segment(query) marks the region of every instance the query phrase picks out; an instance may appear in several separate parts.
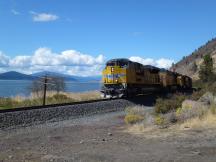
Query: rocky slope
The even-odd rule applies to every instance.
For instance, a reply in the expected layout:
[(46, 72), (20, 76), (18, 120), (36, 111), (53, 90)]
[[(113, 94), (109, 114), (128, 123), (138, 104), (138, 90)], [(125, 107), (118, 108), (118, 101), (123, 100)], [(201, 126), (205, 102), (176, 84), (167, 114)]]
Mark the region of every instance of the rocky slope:
[[(214, 60), (215, 64), (216, 62), (216, 38), (213, 39), (209, 41), (204, 45), (195, 50), (193, 53), (188, 56), (185, 57), (180, 61), (172, 66), (171, 69), (173, 71), (175, 71), (182, 74), (190, 76), (195, 80), (199, 78), (198, 75), (199, 68), (201, 63), (202, 63), (202, 57), (206, 55), (206, 54), (210, 54)], [(215, 65), (216, 67), (216, 64)]]

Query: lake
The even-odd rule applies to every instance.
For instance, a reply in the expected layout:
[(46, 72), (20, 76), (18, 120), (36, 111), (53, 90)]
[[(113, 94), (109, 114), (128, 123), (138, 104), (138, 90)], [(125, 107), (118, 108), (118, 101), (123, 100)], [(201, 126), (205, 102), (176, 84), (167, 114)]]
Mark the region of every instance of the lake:
[[(23, 96), (27, 96), (30, 95), (30, 87), (32, 83), (32, 81), (26, 80), (0, 80), (0, 97), (9, 97), (19, 95)], [(68, 92), (83, 92), (87, 91), (100, 90), (101, 84), (102, 83), (80, 83), (68, 82), (64, 82), (66, 83), (66, 87), (65, 91)]]

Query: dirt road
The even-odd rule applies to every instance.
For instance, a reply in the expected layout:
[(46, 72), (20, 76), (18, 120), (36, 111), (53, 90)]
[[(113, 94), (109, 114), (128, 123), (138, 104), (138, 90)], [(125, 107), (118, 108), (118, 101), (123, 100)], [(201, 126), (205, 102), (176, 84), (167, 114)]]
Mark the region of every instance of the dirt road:
[(127, 162), (151, 161), (178, 162), (182, 161), (193, 162), (216, 162), (216, 130), (184, 131), (180, 133), (176, 133), (174, 132), (168, 133), (166, 129), (163, 129), (156, 132), (149, 132), (145, 134), (141, 134), (135, 135), (127, 132), (127, 127), (124, 123), (123, 118), (124, 112), (120, 112), (116, 113), (112, 113), (97, 115), (90, 117), (58, 122), (54, 123), (25, 128), (21, 128), (14, 130), (0, 131), (0, 162), (13, 162), (30, 161), (28, 162), (45, 161), (59, 162), (63, 161), (68, 162), (72, 161), (89, 162), (106, 162), (110, 161)]

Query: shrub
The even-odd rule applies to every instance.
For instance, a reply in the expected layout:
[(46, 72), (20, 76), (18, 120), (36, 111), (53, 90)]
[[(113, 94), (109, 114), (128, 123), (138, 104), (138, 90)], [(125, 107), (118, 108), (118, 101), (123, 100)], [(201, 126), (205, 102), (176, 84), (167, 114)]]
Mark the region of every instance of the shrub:
[(182, 102), (186, 99), (186, 96), (182, 95), (174, 95), (174, 96), (168, 99), (166, 97), (165, 99), (161, 98), (160, 98), (156, 100), (155, 111), (156, 114), (162, 113), (163, 114), (167, 113), (171, 111), (173, 111), (180, 107), (181, 107)]
[(70, 99), (70, 98), (63, 94), (56, 94), (52, 96), (55, 100), (65, 100)]
[(46, 104), (54, 104), (63, 103), (74, 102), (75, 100), (66, 96), (67, 95), (61, 94), (56, 94), (51, 97), (47, 97), (46, 102)]
[(147, 112), (146, 108), (145, 108), (141, 106), (135, 106), (133, 107), (129, 107), (125, 109), (127, 110), (125, 110), (127, 114), (139, 115), (144, 116), (145, 116)]
[(127, 114), (124, 119), (125, 123), (128, 124), (134, 124), (140, 122), (144, 120), (144, 117), (140, 115), (134, 114)]
[(201, 90), (193, 92), (189, 98), (192, 100), (195, 100), (196, 101), (200, 99), (200, 97), (202, 97), (204, 95), (205, 91), (204, 90)]
[(180, 107), (176, 109), (176, 115), (177, 117), (181, 115), (182, 111), (182, 108)]
[(212, 114), (216, 114), (216, 105), (215, 104), (211, 104), (213, 105), (210, 105), (210, 110)]
[(163, 115), (164, 119), (166, 124), (175, 123), (177, 122), (177, 119), (176, 112), (172, 111), (174, 112), (170, 112), (168, 113)]
[(165, 119), (162, 115), (159, 115), (155, 116), (155, 124), (158, 125), (164, 125), (165, 123)]
[(134, 124), (142, 121), (149, 116), (148, 112), (149, 113), (146, 109), (141, 106), (133, 106), (135, 107), (130, 107), (126, 108), (126, 115), (124, 119), (125, 123), (130, 124)]
[(209, 108), (210, 107), (201, 102), (189, 100), (185, 100), (182, 104), (182, 107), (177, 109), (175, 115), (176, 113), (177, 118), (179, 121), (183, 121), (196, 117), (202, 118), (205, 114)]

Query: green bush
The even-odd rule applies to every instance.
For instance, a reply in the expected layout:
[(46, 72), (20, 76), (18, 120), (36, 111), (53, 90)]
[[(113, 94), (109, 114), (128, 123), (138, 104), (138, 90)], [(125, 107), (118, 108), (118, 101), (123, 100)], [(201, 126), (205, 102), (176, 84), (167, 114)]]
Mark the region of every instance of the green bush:
[(154, 110), (156, 114), (162, 113), (163, 114), (170, 112), (177, 109), (177, 108), (181, 107), (182, 102), (186, 99), (186, 96), (180, 94), (178, 95), (174, 95), (173, 97), (169, 98), (160, 98), (156, 100), (155, 110), (154, 108)]
[(196, 101), (200, 99), (200, 97), (201, 97), (205, 94), (205, 90), (201, 89), (203, 90), (196, 91), (191, 94), (191, 96), (189, 96), (189, 99)]
[(158, 125), (164, 125), (165, 123), (165, 118), (163, 116), (159, 115), (158, 115), (156, 116), (155, 117), (155, 124)]
[(212, 94), (216, 95), (216, 84), (215, 80), (211, 81), (208, 81), (204, 82), (200, 80), (195, 81), (193, 83), (193, 87), (201, 90), (198, 91), (193, 93), (192, 96), (195, 95), (196, 97), (196, 95), (201, 97), (204, 93), (209, 92), (214, 93)]

